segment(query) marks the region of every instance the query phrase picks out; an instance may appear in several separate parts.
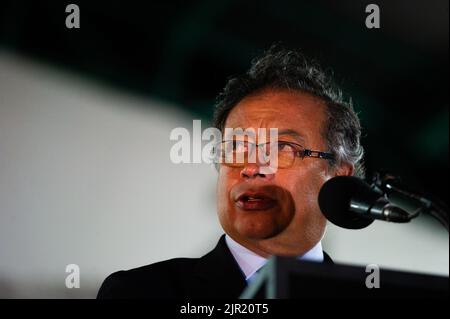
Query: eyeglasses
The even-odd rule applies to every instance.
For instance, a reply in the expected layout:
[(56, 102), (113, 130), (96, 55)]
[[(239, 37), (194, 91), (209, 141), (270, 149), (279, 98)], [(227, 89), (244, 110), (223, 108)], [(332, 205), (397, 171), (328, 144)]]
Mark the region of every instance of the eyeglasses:
[(240, 140), (229, 140), (220, 142), (214, 151), (216, 156), (216, 161), (230, 167), (243, 167), (247, 163), (256, 163), (256, 157), (254, 151), (257, 147), (259, 150), (261, 146), (264, 146), (262, 154), (263, 159), (267, 164), (272, 154), (277, 154), (277, 168), (290, 168), (294, 163), (296, 158), (301, 158), (310, 157), (330, 160), (334, 160), (334, 155), (330, 153), (306, 149), (296, 143), (284, 141), (280, 141), (257, 144), (252, 142)]

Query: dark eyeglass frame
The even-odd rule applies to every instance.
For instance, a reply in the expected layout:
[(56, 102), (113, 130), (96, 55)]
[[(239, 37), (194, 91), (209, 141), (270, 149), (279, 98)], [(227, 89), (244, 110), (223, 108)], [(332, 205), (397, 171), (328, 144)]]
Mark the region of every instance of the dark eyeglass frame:
[[(294, 156), (302, 158), (307, 157), (323, 159), (330, 160), (334, 160), (335, 158), (334, 154), (327, 152), (326, 152), (315, 150), (308, 149), (297, 143), (293, 142), (281, 141), (277, 141), (277, 143), (282, 143), (290, 145), (296, 146), (296, 148), (300, 148), (302, 150), (297, 151), (293, 150)], [(268, 142), (257, 144), (252, 142), (244, 141), (257, 147), (258, 150), (261, 145), (266, 145), (271, 143), (273, 142)], [(224, 140), (220, 142), (216, 145), (220, 145), (227, 142), (235, 142), (235, 140)], [(226, 165), (228, 163), (222, 163)]]

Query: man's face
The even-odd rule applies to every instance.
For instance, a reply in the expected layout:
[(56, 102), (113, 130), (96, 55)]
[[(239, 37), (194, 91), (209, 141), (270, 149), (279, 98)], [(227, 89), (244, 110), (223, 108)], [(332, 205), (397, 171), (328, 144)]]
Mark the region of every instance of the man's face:
[[(290, 168), (278, 168), (274, 174), (261, 174), (261, 165), (257, 163), (247, 163), (240, 167), (232, 167), (221, 164), (217, 190), (219, 219), (226, 233), (238, 242), (262, 255), (283, 255), (290, 256), (302, 254), (309, 250), (322, 238), (327, 223), (319, 208), (317, 199), (319, 191), (324, 182), (336, 174), (330, 169), (326, 160), (308, 157), (303, 158), (297, 157)], [(251, 128), (258, 132), (258, 128), (266, 128), (267, 133), (272, 128), (278, 128), (278, 140), (295, 143), (312, 150), (327, 151), (327, 144), (322, 134), (326, 119), (326, 106), (318, 99), (308, 94), (285, 90), (266, 90), (255, 95), (244, 98), (232, 109), (225, 123), (225, 128)], [(351, 174), (350, 169), (341, 174)]]

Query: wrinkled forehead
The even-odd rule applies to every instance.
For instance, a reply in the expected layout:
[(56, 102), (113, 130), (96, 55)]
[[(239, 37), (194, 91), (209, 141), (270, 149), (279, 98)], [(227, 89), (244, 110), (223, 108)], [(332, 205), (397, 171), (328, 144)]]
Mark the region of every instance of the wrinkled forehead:
[(312, 141), (316, 141), (322, 138), (323, 127), (325, 124), (325, 114), (326, 106), (321, 100), (309, 94), (299, 92), (283, 91), (270, 91), (247, 97), (240, 101), (230, 112), (225, 123), (225, 128), (237, 129), (238, 128), (245, 130), (251, 129), (257, 132), (264, 128), (269, 135), (269, 129), (274, 128), (278, 129), (278, 135), (295, 139), (303, 142)]

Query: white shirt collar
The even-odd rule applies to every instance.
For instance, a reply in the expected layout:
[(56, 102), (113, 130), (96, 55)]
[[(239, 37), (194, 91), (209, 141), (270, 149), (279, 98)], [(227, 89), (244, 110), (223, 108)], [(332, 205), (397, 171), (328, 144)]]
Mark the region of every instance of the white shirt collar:
[[(246, 280), (247, 280), (267, 262), (267, 259), (263, 257), (258, 255), (240, 244), (233, 240), (230, 236), (226, 235), (225, 238), (226, 243), (232, 254), (245, 276)], [(318, 262), (323, 262), (324, 258), (321, 242), (319, 241), (313, 248), (301, 256), (298, 256), (297, 259), (302, 260)]]

